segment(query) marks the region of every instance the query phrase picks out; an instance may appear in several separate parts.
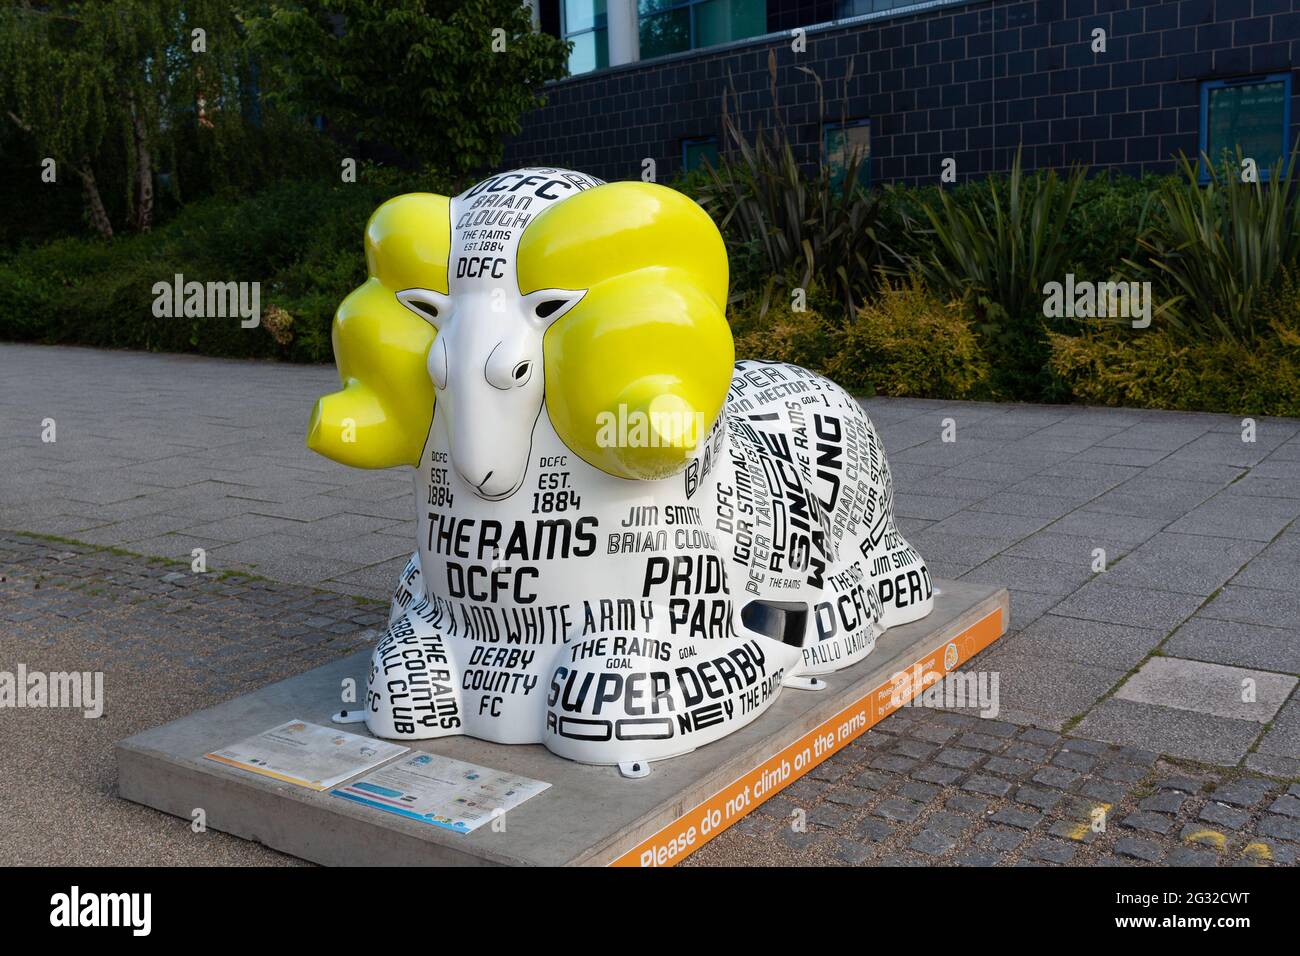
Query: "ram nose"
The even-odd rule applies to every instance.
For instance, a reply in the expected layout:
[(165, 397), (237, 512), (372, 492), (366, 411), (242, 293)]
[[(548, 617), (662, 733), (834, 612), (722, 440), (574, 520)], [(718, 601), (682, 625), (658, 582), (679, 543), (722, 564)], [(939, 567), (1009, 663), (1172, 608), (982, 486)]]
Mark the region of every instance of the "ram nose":
[(474, 486), (477, 494), (484, 498), (494, 500), (506, 497), (516, 490), (519, 483), (517, 478), (503, 474), (499, 469), (488, 470)]

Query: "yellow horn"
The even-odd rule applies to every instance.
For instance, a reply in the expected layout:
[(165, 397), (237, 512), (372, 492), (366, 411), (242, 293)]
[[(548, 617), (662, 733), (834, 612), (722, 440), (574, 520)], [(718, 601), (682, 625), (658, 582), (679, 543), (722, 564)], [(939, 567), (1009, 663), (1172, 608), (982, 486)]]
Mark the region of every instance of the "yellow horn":
[(519, 246), (518, 275), (522, 294), (545, 288), (588, 289), (580, 303), (548, 330), (544, 345), (547, 411), (558, 434), (568, 447), (591, 465), (618, 477), (656, 479), (679, 471), (720, 414), (734, 366), (734, 345), (725, 315), (728, 275), (725, 245), (713, 221), (693, 200), (669, 188), (649, 183), (629, 182), (600, 185), (546, 209), (525, 230)]
[(424, 193), (399, 196), (381, 205), (366, 224), (365, 250), (369, 279), (345, 299), (335, 314), (332, 330), (333, 351), (344, 388), (317, 400), (308, 430), (307, 447), (327, 457), (355, 467), (379, 468), (418, 463), (431, 421), (436, 394), (426, 369), (426, 357), (436, 332), (399, 303), (393, 292), (418, 286), (448, 293), (447, 267), (450, 245), (450, 203), (447, 197)]

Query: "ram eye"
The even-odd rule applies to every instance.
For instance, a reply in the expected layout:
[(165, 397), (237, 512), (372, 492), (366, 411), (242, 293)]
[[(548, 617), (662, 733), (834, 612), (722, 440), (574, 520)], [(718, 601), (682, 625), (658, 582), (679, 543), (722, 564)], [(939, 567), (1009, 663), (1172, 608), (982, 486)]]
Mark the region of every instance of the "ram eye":
[(525, 361), (518, 364), (513, 371), (513, 377), (516, 382), (522, 382), (527, 378), (531, 370), (531, 362)]
[(538, 317), (547, 319), (566, 304), (565, 300), (558, 300), (547, 300), (540, 303), (536, 306), (535, 312)]

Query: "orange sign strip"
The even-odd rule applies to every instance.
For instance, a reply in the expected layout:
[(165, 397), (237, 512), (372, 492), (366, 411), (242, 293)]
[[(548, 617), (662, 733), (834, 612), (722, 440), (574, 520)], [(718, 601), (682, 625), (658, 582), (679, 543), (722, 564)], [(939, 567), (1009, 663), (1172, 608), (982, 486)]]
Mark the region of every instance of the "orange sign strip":
[(889, 679), (681, 816), (632, 849), (610, 863), (614, 866), (672, 866), (743, 818), (749, 812), (837, 752), (930, 685), (996, 640), (1005, 630), (1000, 607), (906, 669), (907, 680)]

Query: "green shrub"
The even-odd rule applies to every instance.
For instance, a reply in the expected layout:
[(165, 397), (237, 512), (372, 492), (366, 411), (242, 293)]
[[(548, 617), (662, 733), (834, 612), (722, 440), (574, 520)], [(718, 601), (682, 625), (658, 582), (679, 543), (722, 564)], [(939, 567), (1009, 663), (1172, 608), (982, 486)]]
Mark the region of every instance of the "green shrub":
[(907, 285), (882, 291), (878, 297), (862, 306), (844, 331), (843, 345), (825, 369), (831, 378), (854, 393), (953, 399), (986, 397), (990, 371), (987, 358), (980, 347), (967, 310), (958, 300), (944, 301), (927, 291), (915, 278)]
[[(330, 330), (333, 313), (343, 298), (366, 278), (362, 236), (367, 219), (379, 204), (397, 194), (418, 189), (449, 190), (451, 186), (363, 167), (357, 183), (281, 182), (248, 199), (211, 198), (190, 204), (172, 221), (149, 233), (101, 239), (64, 239), (18, 252), (0, 263), (0, 338), (239, 357), (278, 357), (296, 361), (325, 362), (332, 360)], [(154, 284), (180, 273), (186, 281), (259, 282), (263, 318), (276, 309), (274, 326), (244, 329), (237, 318), (160, 318), (153, 316)]]
[[(872, 287), (875, 271), (884, 254), (875, 232), (878, 209), (878, 198), (862, 188), (836, 188), (829, 167), (821, 166), (816, 174), (809, 174), (796, 163), (789, 141), (779, 134), (760, 133), (752, 145), (734, 134), (737, 147), (734, 156), (723, 156), (711, 182), (701, 190), (699, 202), (713, 215), (733, 251), (743, 250), (742, 255), (760, 253), (768, 281), (762, 292), (769, 297), (779, 287), (808, 289), (815, 281), (834, 289), (847, 311)], [(857, 162), (852, 160), (844, 177), (849, 182), (855, 181)]]
[(1148, 176), (1139, 178), (1104, 173), (1084, 180), (1070, 214), (1066, 230), (1066, 272), (1074, 274), (1078, 279), (1099, 282), (1117, 278), (1126, 260), (1141, 259), (1144, 254), (1137, 242), (1144, 225), (1144, 217), (1154, 195), (1172, 181), (1173, 177)]
[(532, 28), (528, 8), (515, 0), (296, 0), (253, 5), (244, 21), (269, 83), (267, 99), (295, 114), (328, 116), (331, 126), (364, 142), (381, 144), (422, 165), (466, 175), (498, 164), (506, 138), (520, 132), (520, 116), (542, 104), (544, 83), (566, 76), (568, 47), (563, 40)]
[(1050, 333), (1052, 370), (1069, 384), (1077, 398), (1092, 404), (1222, 412), (1245, 415), (1300, 416), (1300, 285), (1287, 274), (1275, 290), (1264, 295), (1257, 306), (1256, 323), (1260, 328), (1251, 346), (1226, 337), (1190, 341), (1173, 330), (1137, 331), (1101, 323), (1076, 336)]
[(729, 316), (735, 341), (735, 353), (738, 360), (747, 358), (787, 362), (823, 373), (842, 346), (844, 333), (839, 304), (833, 294), (828, 294), (822, 287), (814, 286), (809, 292), (805, 311), (793, 311), (789, 298), (776, 299), (766, 310), (757, 299), (751, 299), (731, 310)]
[(1063, 181), (1052, 171), (1025, 176), (1018, 152), (1005, 185), (993, 176), (987, 182), (988, 203), (963, 205), (941, 191), (938, 204), (919, 204), (929, 226), (928, 241), (911, 263), (930, 289), (943, 298), (961, 299), (972, 307), (980, 339), (994, 366), (993, 390), (999, 398), (1049, 399), (1051, 382), (1044, 372), (1048, 352), (1042, 310), (1044, 284), (1062, 279), (1068, 259), (1068, 225), (1084, 177), (1083, 170), (1075, 168)]
[(955, 301), (944, 302), (927, 292), (916, 279), (898, 288), (884, 288), (846, 323), (838, 319), (839, 305), (834, 296), (815, 288), (806, 311), (794, 312), (785, 301), (763, 314), (755, 302), (731, 315), (737, 357), (789, 362), (822, 373), (854, 393), (957, 399), (985, 396), (989, 369), (963, 306)]
[(1183, 156), (1180, 162), (1181, 178), (1167, 182), (1156, 192), (1149, 228), (1138, 240), (1147, 258), (1127, 263), (1162, 293), (1157, 312), (1172, 325), (1173, 333), (1185, 341), (1199, 342), (1214, 338), (1229, 338), (1248, 344), (1268, 328), (1254, 316), (1257, 302), (1277, 284), (1284, 270), (1295, 265), (1300, 254), (1300, 207), (1294, 183), (1295, 154), (1285, 166), (1281, 160), (1272, 168), (1271, 184), (1242, 182), (1240, 149), (1237, 164), (1214, 165), (1204, 159), (1211, 180), (1203, 188), (1199, 183), (1200, 167)]
[[(1140, 178), (1102, 173), (1084, 178), (1069, 213), (1064, 234), (1065, 252), (1063, 270), (1083, 279), (1102, 281), (1112, 277), (1125, 260), (1142, 256), (1136, 240), (1143, 226), (1143, 213), (1152, 195), (1173, 177), (1148, 176)], [(973, 219), (981, 215), (988, 221), (995, 217), (994, 195), (1004, 206), (1008, 200), (1008, 178), (990, 177), (942, 187), (885, 185), (881, 194), (882, 205), (878, 235), (882, 243), (908, 262), (929, 255), (934, 241), (933, 231), (929, 228), (925, 208), (939, 209), (945, 196), (951, 204)]]
[[(799, 163), (779, 106), (775, 51), (770, 51), (768, 61), (774, 122), (771, 129), (759, 129), (751, 142), (745, 137), (735, 119), (723, 108), (724, 148), (716, 169), (706, 165), (705, 183), (687, 179), (698, 201), (716, 221), (733, 257), (743, 259), (742, 282), (755, 281), (754, 289), (742, 283), (738, 291), (761, 294), (760, 315), (779, 289), (811, 288), (814, 284), (835, 292), (846, 317), (876, 284), (878, 269), (892, 255), (880, 242), (876, 231), (881, 207), (878, 195), (858, 185), (858, 169), (865, 156), (856, 151), (839, 171), (822, 162), (811, 171)], [(825, 115), (820, 79), (813, 75), (818, 85), (818, 115)], [(738, 100), (735, 88), (730, 89), (731, 99)]]

